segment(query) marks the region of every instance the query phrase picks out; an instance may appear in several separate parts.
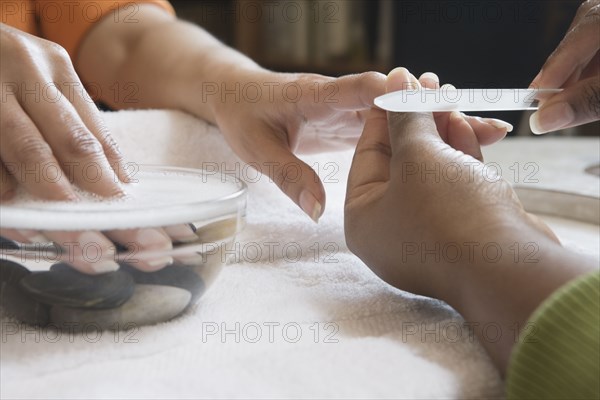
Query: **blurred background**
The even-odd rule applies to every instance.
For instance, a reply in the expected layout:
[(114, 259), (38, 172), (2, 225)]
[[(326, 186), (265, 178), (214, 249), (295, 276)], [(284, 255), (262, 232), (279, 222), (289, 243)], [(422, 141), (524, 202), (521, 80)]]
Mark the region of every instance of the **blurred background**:
[[(334, 76), (373, 70), (386, 73), (396, 66), (405, 66), (417, 76), (426, 71), (436, 72), (443, 83), (450, 83), (460, 88), (526, 88), (565, 34), (581, 2), (577, 0), (297, 0), (234, 0), (208, 1), (170, 0), (179, 17), (200, 25), (224, 42), (246, 54), (263, 66), (276, 71), (297, 72), (314, 72)], [(506, 120), (517, 127), (527, 116), (520, 112), (495, 113), (490, 116)], [(600, 124), (591, 124), (582, 129), (571, 129), (560, 134), (572, 134), (599, 135)], [(529, 134), (527, 124), (521, 124), (521, 134)]]

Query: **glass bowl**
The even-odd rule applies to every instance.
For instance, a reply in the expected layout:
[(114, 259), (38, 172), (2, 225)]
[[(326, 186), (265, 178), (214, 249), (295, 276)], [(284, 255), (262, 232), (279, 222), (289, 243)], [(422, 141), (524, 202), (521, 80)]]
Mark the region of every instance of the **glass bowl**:
[(22, 197), (0, 206), (0, 303), (4, 315), (29, 324), (78, 331), (93, 329), (125, 330), (169, 320), (181, 314), (198, 301), (213, 281), (231, 253), (235, 237), (244, 227), (247, 189), (244, 183), (234, 177), (202, 170), (157, 166), (140, 166), (126, 186), (127, 198), (102, 200), (85, 192), (81, 202), (48, 202)]

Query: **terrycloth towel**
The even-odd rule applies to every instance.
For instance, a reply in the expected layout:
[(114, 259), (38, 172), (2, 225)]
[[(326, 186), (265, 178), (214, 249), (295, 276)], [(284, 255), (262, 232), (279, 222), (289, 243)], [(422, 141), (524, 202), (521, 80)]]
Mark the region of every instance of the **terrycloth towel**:
[[(490, 398), (503, 396), (503, 382), (480, 344), (470, 334), (461, 317), (443, 302), (402, 292), (382, 282), (345, 247), (343, 231), (343, 200), (351, 152), (334, 153), (305, 158), (324, 178), (328, 197), (326, 212), (317, 226), (265, 177), (259, 177), (236, 158), (215, 128), (183, 113), (163, 111), (126, 111), (106, 114), (106, 118), (129, 160), (145, 163), (214, 168), (232, 172), (250, 182), (246, 229), (239, 237), (239, 248), (232, 264), (226, 265), (216, 281), (197, 306), (185, 315), (170, 322), (129, 332), (54, 337), (54, 332), (22, 328), (15, 331), (11, 321), (2, 321), (0, 386), (2, 398), (402, 398)], [(593, 231), (581, 234), (588, 240)], [(598, 250), (583, 248), (593, 254)]]

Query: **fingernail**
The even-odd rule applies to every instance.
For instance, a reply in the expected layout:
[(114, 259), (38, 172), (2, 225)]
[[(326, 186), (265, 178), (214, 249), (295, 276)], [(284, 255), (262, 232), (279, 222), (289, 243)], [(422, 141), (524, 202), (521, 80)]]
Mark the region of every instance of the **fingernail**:
[(436, 83), (439, 84), (439, 78), (435, 73), (431, 72), (426, 72), (421, 75), (421, 78), (424, 79), (431, 80)]
[(111, 272), (115, 271), (119, 269), (119, 264), (111, 260), (103, 259), (96, 262), (90, 263), (90, 266), (93, 271), (99, 274), (104, 273)]
[(25, 237), (30, 243), (49, 243), (53, 241), (51, 240), (42, 234), (36, 231), (28, 230), (18, 230), (18, 233)]
[(305, 213), (316, 223), (318, 223), (319, 218), (321, 215), (322, 210), (322, 206), (312, 194), (307, 189), (301, 192), (299, 200), (300, 206)]
[(513, 125), (505, 121), (497, 119), (488, 118), (484, 118), (481, 120), (493, 126), (498, 129), (506, 129), (507, 132), (512, 132), (513, 128)]
[(168, 257), (163, 257), (158, 259), (150, 260), (147, 261), (147, 264), (155, 269), (160, 269), (169, 265), (173, 263), (173, 259), (174, 258), (166, 256)]
[(173, 240), (180, 242), (192, 242), (198, 240), (198, 237), (195, 232), (190, 225), (186, 224), (182, 224), (180, 225), (175, 225), (163, 228), (169, 237), (170, 236)]
[(452, 111), (450, 114), (449, 119), (452, 120), (463, 120), (463, 114), (457, 111)]
[(543, 108), (534, 113), (530, 118), (530, 128), (534, 134), (542, 134), (548, 132), (557, 130), (567, 126), (574, 120), (575, 114), (571, 106), (565, 102), (559, 102)]
[(170, 239), (160, 231), (153, 229), (140, 229), (136, 236), (136, 240), (142, 247), (147, 248), (151, 248), (157, 250), (164, 250), (172, 248), (172, 243)]

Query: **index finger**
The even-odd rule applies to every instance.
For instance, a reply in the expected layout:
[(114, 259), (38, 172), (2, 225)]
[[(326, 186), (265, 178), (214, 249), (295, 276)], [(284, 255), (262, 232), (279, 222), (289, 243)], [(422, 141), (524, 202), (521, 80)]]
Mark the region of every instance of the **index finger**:
[(584, 15), (580, 17), (578, 21), (567, 33), (556, 49), (550, 56), (543, 66), (540, 72), (530, 86), (540, 88), (556, 88), (560, 87), (574, 74), (580, 74), (595, 56), (600, 49), (600, 3), (587, 10)]
[(385, 94), (385, 86), (386, 78), (383, 74), (376, 72), (367, 72), (359, 74), (343, 76), (332, 81), (332, 82), (319, 86), (318, 89), (322, 90), (325, 95), (329, 94), (329, 97), (324, 100), (330, 102), (333, 108), (337, 110), (358, 110), (367, 109), (373, 106), (374, 99), (379, 96)]

